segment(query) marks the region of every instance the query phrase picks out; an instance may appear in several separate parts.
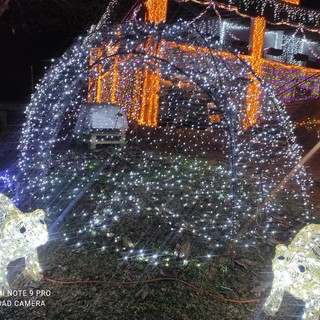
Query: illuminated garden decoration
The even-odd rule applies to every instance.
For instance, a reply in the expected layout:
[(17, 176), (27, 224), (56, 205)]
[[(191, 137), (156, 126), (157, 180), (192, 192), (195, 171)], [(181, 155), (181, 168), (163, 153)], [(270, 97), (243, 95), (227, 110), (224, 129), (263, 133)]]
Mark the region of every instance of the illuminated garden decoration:
[[(272, 69), (264, 59), (250, 66), (250, 56), (230, 51), (219, 38), (224, 22), (219, 18), (218, 7), (210, 3), (208, 9), (217, 11), (216, 19), (212, 19), (210, 33), (199, 19), (168, 24), (163, 22), (165, 11), (163, 6), (160, 16), (149, 15), (150, 22), (135, 19), (116, 25), (107, 24), (109, 11), (97, 25), (92, 27), (86, 37), (80, 37), (70, 49), (52, 65), (38, 85), (29, 105), (20, 143), (19, 171), (15, 176), (21, 203), (29, 210), (30, 206), (44, 208), (49, 216), (60, 213), (65, 217), (72, 204), (87, 195), (95, 205), (89, 213), (80, 207), (74, 216), (91, 217), (90, 226), (84, 225), (77, 234), (78, 239), (87, 232), (96, 233), (95, 227), (110, 228), (129, 212), (134, 218), (148, 211), (148, 219), (162, 219), (172, 233), (189, 234), (206, 242), (208, 250), (204, 256), (211, 256), (228, 243), (242, 241), (245, 247), (255, 245), (258, 237), (266, 238), (276, 233), (270, 220), (273, 213), (284, 213), (285, 209), (272, 193), (292, 168), (299, 167), (294, 176), (283, 189), (281, 196), (295, 200), (299, 213), (298, 221), (303, 222), (311, 219), (308, 209), (308, 176), (300, 163), (302, 151), (295, 138), (292, 126), (281, 102), (273, 93), (272, 88), (257, 70), (268, 65), (271, 77)], [(82, 104), (111, 103), (121, 106), (128, 116), (130, 129), (127, 144), (121, 151), (121, 156), (129, 158), (136, 147), (140, 150), (139, 162), (129, 161), (130, 167), (117, 172), (112, 171), (118, 158), (113, 154), (109, 154), (107, 160), (94, 154), (79, 154), (72, 144), (78, 137), (73, 131)], [(108, 188), (102, 187), (98, 196), (89, 188), (101, 179)], [(258, 18), (255, 23), (257, 29), (266, 23)], [(210, 163), (215, 155), (221, 161), (214, 166)], [(245, 229), (249, 220), (254, 222), (254, 228)], [(154, 165), (155, 159), (164, 165), (158, 168)], [(119, 235), (114, 233), (114, 242), (119, 243)], [(200, 183), (194, 191), (193, 179)], [(162, 194), (170, 195), (167, 200), (161, 199)], [(136, 248), (131, 255), (144, 249)], [(253, 96), (255, 104), (248, 104)], [(258, 42), (257, 51), (263, 47)], [(184, 203), (177, 207), (179, 201)]]
[[(140, 123), (141, 110), (137, 99), (143, 96), (143, 88), (140, 75), (146, 70), (151, 75), (157, 73), (162, 81), (150, 81), (151, 88), (148, 92), (153, 92), (152, 83), (156, 86), (159, 93), (159, 110), (158, 121), (167, 127), (162, 129), (164, 136), (161, 140), (176, 141), (182, 153), (203, 157), (215, 149), (215, 144), (223, 144), (222, 155), (230, 164), (224, 168), (229, 186), (227, 194), (221, 199), (223, 211), (220, 215), (222, 221), (215, 222), (223, 229), (227, 230), (226, 239), (235, 238), (243, 223), (255, 215), (257, 206), (300, 160), (300, 149), (295, 140), (292, 127), (281, 105), (268, 88), (262, 88), (259, 116), (254, 127), (248, 131), (243, 123), (252, 122), (247, 112), (246, 97), (247, 88), (254, 76), (250, 67), (235, 55), (215, 50), (219, 45), (214, 35), (204, 35), (197, 25), (186, 22), (180, 22), (173, 25), (156, 25), (135, 21), (116, 26), (107, 26), (98, 32), (93, 38), (97, 49), (100, 41), (101, 49), (95, 60), (91, 57), (90, 81), (91, 87), (90, 94), (99, 92), (100, 102), (107, 101), (114, 95), (117, 103), (127, 112), (133, 126), (136, 120)], [(85, 58), (89, 45), (86, 41), (84, 46), (74, 47), (57, 62), (44, 78), (38, 88), (29, 107), (29, 115), (22, 135), (20, 166), (22, 170), (21, 176), (26, 183), (21, 182), (21, 189), (28, 190), (34, 201), (39, 201), (39, 205), (50, 202), (54, 191), (48, 194), (48, 190), (55, 190), (59, 184), (48, 175), (54, 145), (59, 144), (66, 148), (72, 134), (72, 125), (68, 133), (68, 122), (72, 123), (76, 116), (77, 104), (72, 101), (81, 101), (80, 89), (85, 80)], [(301, 216), (308, 217), (305, 198), (307, 175), (302, 167), (294, 178), (300, 191), (296, 195), (305, 209)], [(213, 107), (213, 111), (220, 115), (221, 122), (216, 124), (219, 131), (210, 133), (200, 128), (210, 127), (208, 116), (208, 105)], [(161, 142), (157, 136), (151, 136), (145, 140), (155, 152)], [(200, 139), (199, 146), (187, 143), (188, 129), (194, 138)], [(113, 72), (116, 65), (118, 80), (116, 90), (112, 93)], [(271, 210), (278, 210), (270, 203), (261, 210), (266, 214)], [(146, 112), (144, 116), (146, 125), (153, 113)], [(150, 52), (148, 48), (150, 43), (158, 50)], [(183, 39), (184, 43), (179, 43), (176, 39)], [(176, 130), (180, 126), (190, 127)], [(179, 132), (178, 138), (173, 137)], [(70, 172), (76, 173), (71, 167)]]
[(302, 228), (292, 241), (287, 247), (281, 244), (277, 245), (275, 256), (272, 263), (272, 267), (274, 276), (271, 292), (264, 306), (264, 310), (270, 315), (274, 316), (279, 309), (283, 298), (284, 292), (287, 292), (296, 298), (306, 302), (305, 311), (302, 319), (313, 320), (318, 320), (320, 317), (320, 303), (319, 299), (320, 289), (320, 225), (316, 224), (311, 224)]
[[(309, 177), (302, 162), (303, 151), (294, 134), (294, 129), (282, 102), (291, 100), (289, 94), (280, 95), (283, 84), (289, 86), (305, 76), (309, 80), (303, 84), (315, 96), (319, 91), (318, 70), (264, 58), (263, 38), (269, 25), (262, 13), (264, 4), (276, 9), (276, 16), (286, 5), (291, 13), (286, 23), (302, 15), (299, 10), (292, 11), (295, 3), (257, 0), (257, 17), (247, 16), (243, 7), (252, 4), (253, 0), (239, 0), (243, 5), (238, 11), (234, 0), (200, 2), (203, 13), (191, 20), (166, 23), (167, 1), (148, 1), (135, 7), (130, 19), (119, 24), (109, 23), (110, 9), (118, 3), (113, 0), (102, 19), (53, 63), (37, 86), (27, 110), (20, 141), (18, 166), (7, 168), (1, 178), (8, 188), (0, 192), (9, 195), (15, 194), (21, 210), (28, 212), (42, 207), (51, 224), (48, 228), (56, 240), (47, 254), (55, 260), (61, 257), (59, 250), (71, 252), (61, 263), (71, 264), (86, 256), (74, 279), (83, 277), (82, 267), (100, 274), (89, 273), (89, 278), (109, 279), (112, 269), (105, 268), (103, 259), (108, 258), (126, 277), (140, 280), (156, 278), (171, 267), (192, 270), (201, 266), (224, 274), (213, 259), (226, 261), (225, 256), (244, 256), (265, 247), (267, 243), (279, 243), (297, 227), (315, 222), (309, 201)], [(6, 264), (18, 256), (24, 256), (34, 278), (40, 278), (40, 268), (35, 248), (48, 240), (43, 211), (22, 214), (6, 196), (1, 196), (3, 215), (1, 238), (6, 234), (11, 239), (1, 243), (0, 249), (13, 254), (1, 263), (2, 286), (7, 289)], [(280, 306), (283, 290), (299, 290), (295, 287), (278, 288), (278, 276), (289, 281), (295, 277), (303, 288), (305, 301), (315, 303), (308, 287), (304, 286), (303, 274), (310, 275), (309, 265), (302, 259), (312, 259), (319, 254), (316, 241), (313, 248), (297, 248), (297, 243), (307, 244), (307, 239), (299, 234), (289, 247), (278, 247), (274, 264), (275, 276), (274, 287), (265, 309), (271, 314)], [(113, 103), (129, 121), (125, 145), (109, 146), (92, 150), (82, 138), (85, 132), (81, 123), (81, 114), (90, 114), (90, 107), (98, 107)], [(246, 32), (255, 43), (245, 54), (227, 44), (228, 35), (235, 41), (238, 30)], [(239, 25), (223, 16), (229, 9), (244, 18)], [(58, 270), (55, 278), (70, 277), (69, 268)], [(93, 256), (101, 261), (102, 268), (87, 268), (85, 261), (96, 267)], [(286, 277), (285, 271), (296, 267), (296, 272)], [(298, 251), (302, 262), (296, 262), (294, 253)], [(17, 255), (10, 251), (14, 244), (18, 247)], [(242, 290), (234, 290), (233, 299), (237, 292), (250, 293)], [(309, 23), (314, 18), (306, 14)], [(237, 277), (239, 270), (231, 269)], [(299, 24), (297, 35), (303, 29)], [(283, 256), (291, 260), (278, 260)], [(313, 305), (305, 311), (312, 312)]]
[(9, 198), (2, 194), (0, 194), (0, 254), (1, 258), (0, 267), (1, 296), (6, 295), (10, 289), (7, 279), (7, 267), (9, 263), (20, 258), (25, 258), (26, 267), (24, 271), (25, 275), (28, 276), (37, 281), (41, 280), (41, 269), (38, 258), (37, 247), (45, 244), (48, 240), (48, 233), (44, 219), (45, 219), (45, 212), (39, 209), (29, 213), (24, 213), (19, 210)]

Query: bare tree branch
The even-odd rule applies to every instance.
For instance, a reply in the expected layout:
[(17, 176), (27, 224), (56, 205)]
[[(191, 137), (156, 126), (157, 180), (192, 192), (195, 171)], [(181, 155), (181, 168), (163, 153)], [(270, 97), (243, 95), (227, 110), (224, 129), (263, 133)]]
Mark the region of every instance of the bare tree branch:
[(4, 12), (9, 8), (9, 0), (0, 0), (0, 18)]

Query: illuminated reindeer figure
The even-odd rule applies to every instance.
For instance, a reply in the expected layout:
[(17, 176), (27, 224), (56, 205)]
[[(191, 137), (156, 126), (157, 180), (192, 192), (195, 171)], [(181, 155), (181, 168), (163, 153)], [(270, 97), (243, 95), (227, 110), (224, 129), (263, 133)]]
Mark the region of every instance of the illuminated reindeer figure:
[(9, 263), (17, 259), (24, 257), (26, 266), (24, 273), (37, 281), (41, 279), (41, 270), (38, 258), (37, 247), (44, 244), (48, 241), (48, 233), (46, 225), (44, 221), (45, 217), (45, 212), (39, 209), (29, 213), (24, 213), (19, 210), (9, 198), (2, 194), (0, 194), (0, 290), (1, 288), (0, 295), (5, 295), (10, 288), (7, 279), (7, 267)]
[(276, 247), (275, 257), (272, 262), (272, 267), (274, 275), (272, 288), (269, 296), (264, 305), (264, 311), (273, 317), (280, 307), (283, 297), (285, 291), (297, 298), (305, 302), (305, 311), (302, 319), (311, 320), (319, 320), (320, 314), (320, 225), (316, 224), (310, 224), (301, 229), (297, 235), (287, 247), (281, 244)]

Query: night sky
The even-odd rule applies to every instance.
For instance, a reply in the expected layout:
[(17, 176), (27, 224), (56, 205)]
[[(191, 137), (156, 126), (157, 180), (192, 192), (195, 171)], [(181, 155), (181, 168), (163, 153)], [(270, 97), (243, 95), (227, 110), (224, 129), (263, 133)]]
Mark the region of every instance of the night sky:
[(1, 40), (0, 51), (0, 82), (1, 86), (0, 95), (0, 102), (13, 101), (27, 102), (32, 91), (32, 82), (35, 83), (40, 79), (44, 72), (44, 67), (50, 65), (50, 60), (60, 56), (70, 45), (77, 36), (83, 33), (89, 28), (91, 24), (96, 22), (102, 14), (109, 1), (107, 0), (68, 0), (64, 1), (58, 0), (43, 1), (39, 0), (10, 0), (10, 7), (0, 18), (0, 36)]
[(320, 0), (301, 0), (301, 5), (306, 7), (315, 9), (320, 10)]
[[(1, 41), (0, 50), (0, 82), (1, 86), (0, 95), (0, 102), (8, 101), (27, 102), (32, 91), (32, 82), (36, 83), (42, 75), (44, 71), (44, 67), (50, 65), (50, 59), (59, 57), (73, 41), (74, 38), (88, 29), (90, 25), (98, 20), (109, 2), (108, 0), (70, 0), (66, 1), (56, 0), (51, 0), (45, 4), (39, 0), (30, 0), (26, 1), (18, 0), (10, 0), (10, 7), (0, 18), (0, 37)], [(116, 19), (121, 19), (129, 8), (132, 1), (121, 0), (120, 2), (126, 2), (124, 6), (119, 8), (116, 14)], [(303, 6), (320, 10), (320, 0), (300, 0)]]

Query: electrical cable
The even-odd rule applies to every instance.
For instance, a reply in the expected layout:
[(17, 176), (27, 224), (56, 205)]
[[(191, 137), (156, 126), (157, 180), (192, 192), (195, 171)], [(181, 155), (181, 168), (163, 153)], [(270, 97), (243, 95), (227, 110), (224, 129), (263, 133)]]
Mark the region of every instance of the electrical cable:
[(134, 281), (110, 281), (96, 280), (74, 281), (60, 281), (51, 279), (47, 277), (43, 277), (47, 282), (56, 284), (61, 285), (80, 285), (84, 284), (107, 285), (117, 285), (121, 286), (125, 285), (130, 286), (130, 285), (145, 284), (159, 282), (170, 281), (178, 283), (183, 285), (194, 290), (195, 291), (204, 295), (207, 295), (214, 299), (232, 303), (240, 304), (255, 303), (267, 300), (265, 299), (267, 298), (251, 299), (243, 300), (226, 298), (217, 294), (204, 289), (199, 286), (178, 278), (172, 277), (163, 277), (151, 279)]

